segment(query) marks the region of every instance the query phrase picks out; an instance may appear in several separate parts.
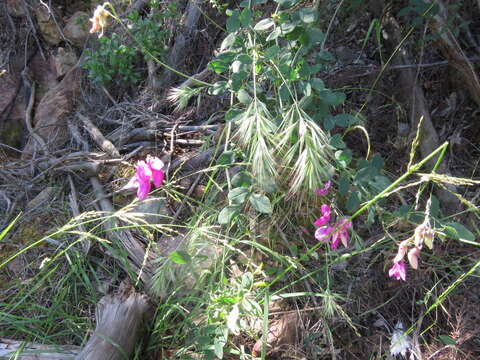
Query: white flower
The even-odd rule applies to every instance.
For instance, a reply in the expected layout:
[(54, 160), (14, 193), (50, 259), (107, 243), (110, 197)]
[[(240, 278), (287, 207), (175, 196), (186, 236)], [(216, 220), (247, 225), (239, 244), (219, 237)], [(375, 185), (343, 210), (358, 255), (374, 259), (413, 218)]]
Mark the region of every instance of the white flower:
[(405, 356), (407, 351), (411, 346), (411, 341), (409, 336), (405, 334), (403, 329), (403, 325), (399, 320), (395, 326), (392, 336), (391, 340), (390, 353), (393, 356), (400, 355)]

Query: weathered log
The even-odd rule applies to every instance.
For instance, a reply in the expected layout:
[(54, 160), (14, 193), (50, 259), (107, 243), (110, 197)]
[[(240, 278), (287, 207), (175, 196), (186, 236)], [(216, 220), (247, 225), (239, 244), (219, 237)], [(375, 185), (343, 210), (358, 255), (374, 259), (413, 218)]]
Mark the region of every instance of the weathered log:
[(79, 346), (66, 346), (44, 345), (33, 343), (27, 343), (20, 341), (5, 339), (0, 339), (0, 360), (18, 359), (19, 360), (74, 360), (80, 351)]
[(120, 360), (129, 359), (133, 350), (140, 331), (144, 316), (149, 308), (148, 299), (145, 295), (135, 292), (132, 287), (123, 284), (117, 294), (104, 296), (97, 305), (96, 314), (96, 330), (80, 353), (75, 358), (75, 360)]

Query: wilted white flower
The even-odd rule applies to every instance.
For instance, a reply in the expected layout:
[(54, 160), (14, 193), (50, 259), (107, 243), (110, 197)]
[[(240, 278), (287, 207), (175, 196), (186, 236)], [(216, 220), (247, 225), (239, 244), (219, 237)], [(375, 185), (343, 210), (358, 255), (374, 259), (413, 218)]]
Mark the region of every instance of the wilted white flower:
[(390, 349), (390, 353), (392, 356), (396, 356), (400, 354), (405, 357), (407, 350), (409, 350), (411, 346), (411, 341), (409, 336), (405, 334), (403, 325), (399, 320), (395, 326), (394, 330), (392, 334)]

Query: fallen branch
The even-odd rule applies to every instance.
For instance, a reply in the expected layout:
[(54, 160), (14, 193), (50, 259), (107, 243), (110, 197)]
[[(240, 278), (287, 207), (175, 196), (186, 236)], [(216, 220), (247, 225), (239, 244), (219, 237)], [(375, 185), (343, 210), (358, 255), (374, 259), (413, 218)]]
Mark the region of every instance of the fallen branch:
[(113, 144), (113, 143), (109, 141), (93, 123), (86, 117), (79, 113), (77, 114), (78, 118), (82, 121), (87, 131), (88, 131), (92, 138), (99, 147), (108, 154), (113, 157), (120, 157), (120, 153)]

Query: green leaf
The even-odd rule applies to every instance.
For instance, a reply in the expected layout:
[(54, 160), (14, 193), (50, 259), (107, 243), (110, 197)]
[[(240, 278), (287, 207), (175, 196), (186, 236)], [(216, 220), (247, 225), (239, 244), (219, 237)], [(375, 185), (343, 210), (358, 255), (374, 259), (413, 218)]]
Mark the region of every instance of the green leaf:
[(178, 264), (186, 264), (191, 262), (191, 258), (189, 254), (183, 251), (177, 250), (179, 251), (173, 251), (169, 256), (170, 260)]
[(254, 278), (251, 272), (247, 272), (242, 275), (242, 288), (246, 290), (250, 290), (253, 285)]
[(244, 110), (232, 108), (226, 112), (225, 115), (225, 120), (228, 121), (234, 121), (238, 120), (244, 116), (245, 114)]
[(307, 35), (309, 40), (309, 46), (313, 46), (314, 45), (323, 43), (325, 39), (325, 34), (321, 31), (319, 29), (313, 28), (308, 28), (306, 32)]
[(475, 240), (475, 235), (471, 232), (463, 225), (457, 222), (451, 222), (444, 224), (444, 229), (447, 235), (451, 238), (458, 240), (476, 241)]
[(450, 337), (451, 336), (443, 335), (439, 335), (438, 337), (440, 341), (446, 345), (455, 345), (457, 344), (456, 340)]
[(317, 20), (318, 16), (318, 12), (316, 8), (302, 8), (299, 12), (299, 16), (301, 21), (308, 24), (314, 23)]
[(257, 31), (263, 31), (267, 30), (276, 24), (275, 23), (272, 18), (267, 18), (260, 21), (254, 26), (254, 30)]
[(259, 185), (262, 190), (267, 193), (272, 193), (278, 190), (278, 187), (274, 179), (275, 178), (266, 178), (268, 179), (264, 179), (262, 183), (260, 184)]
[(344, 93), (338, 92), (333, 92), (329, 90), (323, 90), (319, 95), (320, 99), (327, 104), (332, 106), (341, 105), (345, 101), (346, 97)]
[(226, 24), (227, 31), (230, 33), (232, 33), (236, 31), (240, 28), (240, 22), (239, 15), (240, 15), (238, 10), (234, 10), (228, 18)]
[(342, 139), (342, 135), (340, 134), (336, 134), (332, 136), (330, 140), (330, 145), (338, 149), (342, 149), (346, 147), (346, 146)]
[(383, 175), (376, 175), (373, 180), (373, 181), (370, 182), (370, 186), (375, 189), (377, 193), (379, 193), (389, 186), (391, 183), (390, 179), (387, 177)]
[(226, 225), (230, 223), (233, 218), (238, 215), (240, 211), (240, 207), (237, 205), (229, 205), (222, 209), (218, 216), (218, 223), (222, 225)]
[(341, 195), (345, 196), (348, 192), (350, 188), (350, 182), (348, 176), (344, 175), (340, 177), (338, 186), (339, 192)]
[(261, 213), (268, 214), (272, 213), (273, 211), (272, 205), (269, 199), (265, 195), (259, 194), (252, 194), (249, 199), (254, 209)]
[(237, 96), (238, 100), (243, 104), (249, 104), (252, 102), (252, 98), (246, 90), (242, 89), (238, 91)]
[(338, 163), (341, 167), (346, 168), (350, 163), (352, 159), (352, 152), (350, 149), (346, 149), (344, 150), (339, 150), (335, 152), (335, 157)]
[(324, 119), (323, 121), (325, 130), (329, 131), (333, 129), (335, 126), (335, 120), (333, 116), (331, 115), (327, 115)]
[(212, 87), (209, 90), (209, 94), (216, 96), (217, 95), (224, 94), (227, 89), (227, 82), (225, 81), (219, 81), (215, 83), (214, 83)]
[(281, 6), (286, 7), (291, 7), (296, 4), (300, 2), (302, 0), (273, 0)]
[(217, 358), (222, 359), (223, 359), (223, 349), (226, 344), (226, 343), (223, 339), (215, 338), (214, 341), (214, 353)]
[(239, 18), (240, 22), (243, 27), (248, 27), (252, 22), (252, 13), (250, 9), (248, 8), (244, 8), (241, 12)]
[(234, 44), (237, 37), (237, 35), (233, 33), (231, 33), (222, 41), (220, 49), (220, 52), (222, 52), (228, 49)]
[(352, 193), (348, 199), (346, 204), (347, 210), (349, 213), (353, 213), (358, 207), (360, 203), (360, 193), (358, 192), (352, 192)]
[(217, 161), (217, 164), (220, 165), (229, 165), (235, 162), (235, 152), (231, 151), (226, 151), (220, 155)]
[(324, 81), (318, 78), (315, 78), (310, 80), (310, 83), (313, 89), (319, 92), (322, 92), (324, 89), (325, 91), (325, 85)]
[(253, 182), (253, 178), (252, 177), (248, 172), (242, 171), (234, 175), (231, 181), (232, 185), (236, 187), (247, 187), (251, 186)]
[(284, 34), (282, 35), (288, 34), (294, 31), (296, 27), (296, 24), (292, 22), (286, 21), (280, 24), (281, 33)]
[(352, 115), (348, 114), (339, 114), (334, 117), (336, 126), (342, 127), (346, 127), (350, 125), (351, 122), (354, 117)]
[(270, 41), (277, 39), (281, 34), (282, 33), (280, 27), (276, 27), (267, 37), (266, 40), (267, 42)]
[(234, 205), (240, 205), (244, 203), (249, 193), (249, 192), (248, 188), (242, 187), (238, 187), (233, 189), (228, 193), (228, 198), (231, 204)]

